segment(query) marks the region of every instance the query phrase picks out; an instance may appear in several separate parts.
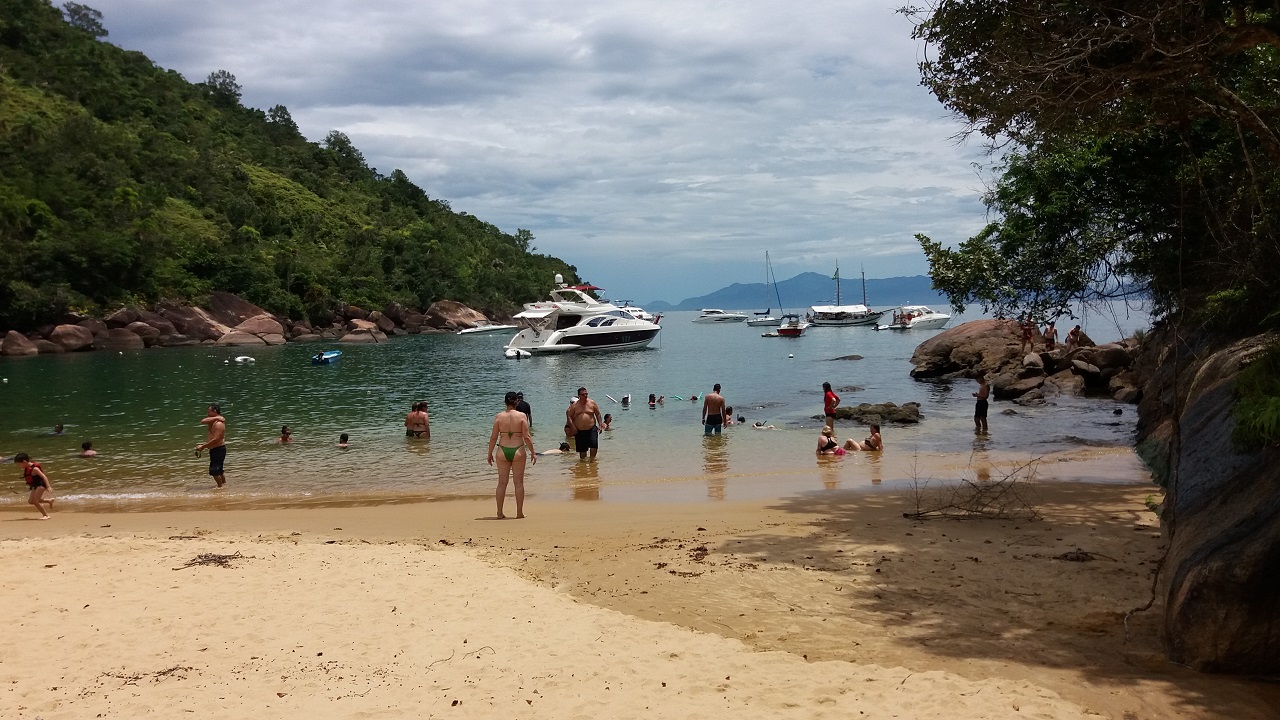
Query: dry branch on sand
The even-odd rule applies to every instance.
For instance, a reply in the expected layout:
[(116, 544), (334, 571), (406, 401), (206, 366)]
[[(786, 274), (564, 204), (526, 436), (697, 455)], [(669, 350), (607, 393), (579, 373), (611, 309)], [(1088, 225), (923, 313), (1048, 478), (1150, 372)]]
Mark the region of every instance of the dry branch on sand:
[(203, 553), (197, 556), (182, 566), (173, 570), (178, 570), (201, 565), (216, 565), (225, 568), (232, 568), (231, 561), (237, 559), (244, 559), (248, 556), (244, 556), (238, 551), (232, 554)]
[(905, 497), (915, 510), (903, 513), (903, 517), (911, 519), (943, 518), (1029, 519), (1039, 519), (1040, 515), (1036, 507), (1038, 499), (1034, 490), (1035, 471), (1039, 460), (1036, 458), (1010, 468), (1003, 476), (993, 478), (989, 469), (975, 471), (973, 475), (961, 477), (957, 483), (915, 478)]

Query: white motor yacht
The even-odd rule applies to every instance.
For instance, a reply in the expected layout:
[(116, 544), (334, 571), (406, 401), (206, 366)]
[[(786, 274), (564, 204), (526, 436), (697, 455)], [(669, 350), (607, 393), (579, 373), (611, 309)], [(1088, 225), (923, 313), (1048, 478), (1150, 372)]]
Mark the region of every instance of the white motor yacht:
[(895, 329), (899, 330), (920, 329), (940, 329), (946, 326), (951, 319), (950, 315), (935, 311), (925, 306), (902, 306), (894, 310), (891, 323), (876, 326), (876, 330)]
[(556, 287), (551, 291), (549, 300), (524, 304), (524, 310), (513, 317), (525, 327), (505, 345), (506, 357), (523, 357), (528, 355), (582, 351), (605, 351), (639, 349), (648, 346), (661, 330), (656, 322), (639, 319), (630, 312), (608, 302), (602, 302), (587, 294), (588, 290), (600, 290), (593, 286), (567, 286), (560, 275), (555, 275)]
[(737, 323), (747, 321), (747, 315), (740, 313), (730, 313), (720, 309), (702, 309), (699, 317), (692, 322), (709, 324), (720, 323)]

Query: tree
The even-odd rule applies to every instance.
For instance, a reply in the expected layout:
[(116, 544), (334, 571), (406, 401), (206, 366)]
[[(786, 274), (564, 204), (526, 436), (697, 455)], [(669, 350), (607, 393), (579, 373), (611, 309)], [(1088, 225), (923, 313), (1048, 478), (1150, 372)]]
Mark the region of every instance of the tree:
[(73, 27), (88, 33), (95, 38), (102, 38), (107, 36), (108, 32), (102, 24), (103, 16), (101, 12), (88, 6), (72, 2), (63, 3), (63, 13), (67, 23)]
[(240, 103), (242, 87), (237, 83), (235, 76), (226, 70), (216, 70), (210, 74), (206, 80), (205, 85), (209, 89), (210, 97), (215, 105), (226, 108), (234, 107)]

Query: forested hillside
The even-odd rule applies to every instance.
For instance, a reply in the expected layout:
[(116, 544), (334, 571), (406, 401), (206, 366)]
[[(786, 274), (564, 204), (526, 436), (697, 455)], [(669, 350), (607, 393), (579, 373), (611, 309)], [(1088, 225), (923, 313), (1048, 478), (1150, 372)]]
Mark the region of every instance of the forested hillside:
[(50, 321), (70, 309), (99, 311), (121, 304), (169, 300), (194, 301), (213, 289), (235, 293), (273, 312), (295, 318), (318, 318), (340, 303), (379, 307), (392, 300), (422, 308), (443, 297), (489, 311), (508, 309), (543, 294), (555, 272), (575, 280), (574, 268), (555, 258), (534, 253), (529, 231), (506, 232), (430, 197), (398, 170), (385, 176), (370, 168), (346, 136), (334, 130), (320, 145), (304, 138), (283, 105), (264, 111), (240, 105), (240, 89), (231, 73), (217, 70), (199, 85), (154, 65), (146, 56), (110, 45), (98, 11), (71, 2), (58, 9), (45, 0), (0, 0), (0, 327), (26, 328)]

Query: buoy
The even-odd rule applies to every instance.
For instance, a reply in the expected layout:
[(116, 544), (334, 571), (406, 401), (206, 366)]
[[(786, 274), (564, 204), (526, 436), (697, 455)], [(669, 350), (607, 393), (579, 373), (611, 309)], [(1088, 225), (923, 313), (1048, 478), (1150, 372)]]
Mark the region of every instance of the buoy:
[(789, 354), (788, 357), (789, 359), (794, 358), (794, 356), (793, 354)]

